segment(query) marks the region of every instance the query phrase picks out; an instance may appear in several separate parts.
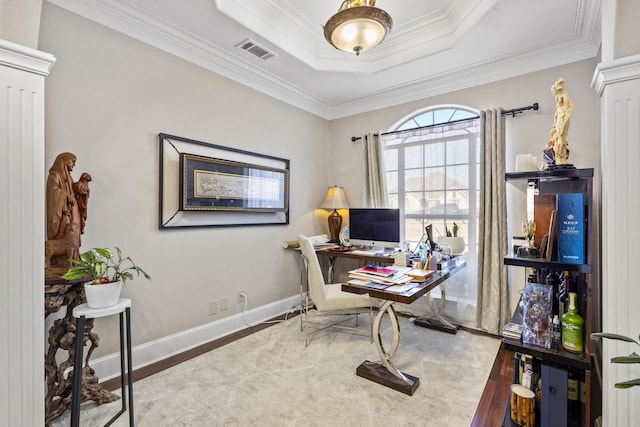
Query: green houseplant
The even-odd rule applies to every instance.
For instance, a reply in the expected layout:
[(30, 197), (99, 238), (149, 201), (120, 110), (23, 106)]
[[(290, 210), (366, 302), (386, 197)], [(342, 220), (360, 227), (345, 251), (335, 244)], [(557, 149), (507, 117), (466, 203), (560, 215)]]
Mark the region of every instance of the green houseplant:
[(128, 256), (123, 256), (120, 248), (115, 247), (115, 252), (105, 248), (93, 248), (81, 254), (79, 259), (70, 259), (71, 265), (65, 274), (60, 277), (69, 280), (87, 278), (84, 287), (87, 304), (92, 308), (101, 308), (116, 304), (118, 302), (122, 284), (134, 278), (134, 272), (136, 276), (143, 275), (148, 281), (152, 278)]
[[(591, 338), (604, 338), (633, 343), (640, 346), (640, 342), (628, 337), (622, 335), (610, 333), (592, 333)], [(640, 363), (640, 355), (633, 351), (629, 356), (620, 356), (611, 358), (611, 363), (632, 364), (636, 364)], [(630, 380), (614, 384), (616, 388), (624, 389), (636, 386), (640, 386), (640, 378)]]
[(463, 237), (458, 236), (459, 227), (454, 221), (452, 231), (447, 227), (445, 225), (445, 236), (440, 236), (438, 239), (438, 243), (442, 246), (450, 246), (452, 249), (452, 255), (459, 255), (463, 253), (465, 248), (465, 242)]
[(451, 232), (446, 226), (445, 229), (446, 233), (446, 237), (458, 237), (458, 233), (459, 227), (456, 223), (457, 222), (453, 222), (453, 227)]

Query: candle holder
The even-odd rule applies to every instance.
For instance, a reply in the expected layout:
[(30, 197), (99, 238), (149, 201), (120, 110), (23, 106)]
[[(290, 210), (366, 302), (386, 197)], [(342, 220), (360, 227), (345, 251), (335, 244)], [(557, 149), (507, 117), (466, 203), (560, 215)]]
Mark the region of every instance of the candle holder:
[(535, 222), (531, 220), (528, 220), (522, 223), (522, 231), (525, 236), (526, 241), (525, 245), (519, 248), (517, 252), (517, 257), (526, 258), (536, 258), (540, 257), (540, 253), (537, 247), (533, 244), (536, 228)]

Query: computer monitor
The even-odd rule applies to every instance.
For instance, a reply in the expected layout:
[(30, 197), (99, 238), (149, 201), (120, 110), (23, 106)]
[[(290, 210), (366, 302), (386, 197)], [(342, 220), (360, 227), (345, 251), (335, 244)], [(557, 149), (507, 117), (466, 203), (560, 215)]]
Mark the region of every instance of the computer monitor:
[(373, 249), (395, 248), (400, 247), (400, 210), (391, 208), (351, 208), (349, 211), (349, 240), (352, 245), (358, 245)]

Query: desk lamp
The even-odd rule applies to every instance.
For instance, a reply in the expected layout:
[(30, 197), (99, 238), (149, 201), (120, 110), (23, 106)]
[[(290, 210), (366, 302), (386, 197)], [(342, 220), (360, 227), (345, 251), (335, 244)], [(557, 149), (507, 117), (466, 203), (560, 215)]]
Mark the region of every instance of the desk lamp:
[(322, 209), (333, 210), (333, 211), (328, 217), (328, 222), (330, 234), (330, 240), (333, 244), (339, 242), (339, 235), (342, 225), (342, 216), (336, 211), (339, 209), (348, 209), (349, 205), (344, 188), (334, 185), (333, 187), (329, 187), (326, 197), (321, 206)]

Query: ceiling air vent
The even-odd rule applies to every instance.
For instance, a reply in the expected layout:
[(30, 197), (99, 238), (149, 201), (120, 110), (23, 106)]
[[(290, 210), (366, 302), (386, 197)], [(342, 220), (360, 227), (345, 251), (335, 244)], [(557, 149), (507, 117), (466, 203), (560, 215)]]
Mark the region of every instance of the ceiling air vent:
[(236, 46), (236, 47), (249, 53), (263, 60), (266, 60), (275, 56), (277, 56), (275, 53), (259, 45), (255, 41), (248, 39)]

